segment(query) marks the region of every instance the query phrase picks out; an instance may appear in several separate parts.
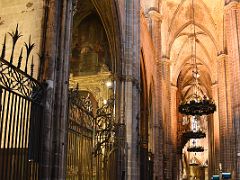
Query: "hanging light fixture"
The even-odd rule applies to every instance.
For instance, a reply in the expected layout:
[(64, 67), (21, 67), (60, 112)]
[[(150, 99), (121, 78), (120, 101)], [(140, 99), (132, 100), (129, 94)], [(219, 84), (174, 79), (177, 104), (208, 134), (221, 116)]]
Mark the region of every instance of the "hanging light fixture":
[(189, 152), (204, 152), (204, 147), (200, 146), (190, 146), (192, 147), (188, 147), (187, 150)]
[(200, 115), (198, 116), (213, 114), (216, 110), (216, 106), (213, 100), (209, 98), (204, 95), (203, 94), (199, 84), (198, 78), (200, 77), (199, 71), (197, 66), (196, 43), (197, 39), (196, 34), (195, 21), (195, 17), (194, 0), (192, 0), (192, 7), (193, 23), (193, 27), (192, 46), (191, 50), (192, 54), (192, 62), (193, 68), (192, 72), (193, 82), (193, 92), (192, 96), (184, 101), (179, 105), (178, 109), (181, 114), (190, 115)]
[(187, 151), (190, 152), (204, 152), (204, 147), (202, 146), (198, 146), (196, 142), (196, 139), (193, 139), (192, 141), (192, 145), (187, 148)]
[(202, 128), (200, 127), (199, 120), (200, 116), (191, 116), (191, 118), (192, 118), (190, 122), (191, 122), (191, 126), (190, 130), (188, 130), (184, 132), (183, 132), (182, 136), (184, 137), (182, 138), (189, 139), (199, 139), (204, 138), (206, 137), (206, 133), (202, 131)]
[(182, 136), (187, 139), (198, 139), (205, 138), (206, 137), (206, 133), (200, 130), (195, 132), (193, 131), (188, 131), (184, 132)]

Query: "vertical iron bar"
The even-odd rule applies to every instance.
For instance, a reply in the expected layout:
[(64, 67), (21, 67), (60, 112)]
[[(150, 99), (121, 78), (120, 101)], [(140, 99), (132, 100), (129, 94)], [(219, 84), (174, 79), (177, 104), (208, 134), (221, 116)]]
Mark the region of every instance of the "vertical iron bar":
[(18, 122), (17, 126), (18, 124), (18, 131), (19, 131), (16, 138), (16, 158), (17, 156), (16, 165), (16, 178), (19, 178), (20, 176), (20, 171), (19, 167), (20, 161), (20, 149), (21, 133), (21, 122), (23, 114), (23, 108), (24, 104), (23, 100), (24, 100), (23, 98), (19, 98), (19, 105), (20, 103), (19, 109)]
[(8, 154), (6, 150), (6, 146), (4, 145), (7, 145), (6, 139), (7, 127), (6, 129), (8, 122), (8, 116), (10, 104), (9, 105), (10, 101), (10, 97), (11, 95), (9, 91), (8, 93), (8, 98), (6, 108), (5, 120), (7, 120), (4, 123), (5, 128), (4, 133), (3, 149), (3, 165), (4, 163), (2, 178), (0, 179), (7, 179), (4, 175), (6, 174), (7, 168), (7, 158)]
[[(2, 94), (3, 100), (3, 102), (1, 110), (1, 124), (0, 139), (0, 145), (1, 155), (1, 159), (0, 166), (2, 170), (4, 167), (4, 152), (3, 148), (4, 144), (2, 144), (2, 140), (4, 142), (2, 139), (3, 134), (4, 118), (5, 109), (6, 97), (6, 91), (5, 88)], [(4, 177), (3, 176), (4, 171), (0, 171), (0, 177)], [(2, 87), (1, 89), (3, 90)]]
[(26, 172), (26, 178), (24, 179), (28, 179), (29, 177), (28, 178), (29, 174), (28, 176), (29, 171), (28, 173), (29, 168), (28, 153), (28, 148), (29, 132), (29, 127), (30, 121), (31, 111), (32, 105), (31, 101), (28, 101), (28, 111), (26, 124), (26, 128), (25, 131), (26, 129), (25, 140), (25, 146), (26, 150), (25, 157), (26, 162), (25, 166), (26, 170), (25, 168)]
[(23, 101), (23, 107), (22, 112), (23, 110), (22, 114), (21, 121), (20, 125), (21, 123), (21, 129), (19, 137), (19, 151), (20, 157), (19, 157), (20, 159), (19, 164), (18, 168), (19, 166), (19, 174), (20, 178), (24, 180), (23, 177), (23, 168), (22, 170), (24, 159), (23, 160), (24, 156), (24, 152), (23, 143), (24, 125), (25, 121), (26, 109), (27, 108), (26, 104), (26, 100), (24, 98)]
[(39, 168), (38, 164), (40, 157), (41, 149), (40, 145), (41, 143), (41, 139), (42, 125), (42, 121), (41, 123), (43, 111), (42, 110), (42, 106), (40, 104), (36, 104), (38, 114), (36, 114), (36, 119), (37, 123), (36, 121), (37, 126), (36, 127), (38, 130), (36, 134), (37, 138), (38, 141), (37, 141), (35, 153), (36, 160), (35, 165), (35, 179), (37, 180), (38, 178), (38, 166)]
[[(2, 113), (3, 109), (1, 108), (3, 108), (2, 101), (2, 97), (3, 91), (1, 85), (0, 88), (0, 124), (1, 122), (0, 130), (1, 128), (0, 133), (0, 162), (2, 158), (1, 143), (2, 126), (3, 118)], [(1, 161), (0, 164), (0, 168), (2, 169), (1, 165)], [(0, 171), (0, 177), (1, 175), (2, 171), (1, 173)]]
[(24, 154), (26, 154), (25, 150), (26, 152), (25, 141), (24, 143), (25, 139), (26, 131), (26, 126), (28, 115), (29, 105), (28, 100), (25, 99), (26, 109), (25, 107), (24, 120), (23, 125), (22, 129), (23, 127), (22, 140), (22, 150), (23, 148), (22, 155), (22, 169), (24, 170), (23, 173), (23, 180), (25, 180), (26, 179), (25, 174), (26, 174), (25, 172), (26, 168), (25, 170), (26, 166), (25, 168), (26, 160), (26, 155)]
[(16, 135), (14, 144), (15, 150), (14, 149), (15, 161), (14, 159), (15, 163), (14, 165), (13, 169), (14, 167), (14, 172), (13, 179), (14, 179), (18, 178), (17, 174), (18, 158), (19, 158), (17, 154), (18, 154), (18, 150), (19, 148), (17, 142), (18, 144), (17, 140), (18, 138), (19, 128), (18, 124), (19, 126), (19, 121), (21, 109), (22, 106), (21, 105), (22, 102), (21, 101), (22, 98), (20, 97), (18, 97), (18, 102), (17, 100), (18, 104), (17, 102), (18, 106), (18, 110), (16, 116)]
[(12, 116), (13, 112), (12, 114), (13, 109), (14, 99), (14, 95), (11, 91), (11, 94), (9, 91), (9, 93), (11, 97), (10, 112), (10, 114), (7, 114), (7, 118), (9, 119), (8, 128), (5, 128), (9, 130), (8, 131), (5, 138), (6, 142), (5, 140), (6, 144), (6, 151), (7, 153), (6, 160), (7, 158), (6, 163), (6, 171), (5, 171), (7, 179), (9, 179), (9, 174), (10, 176), (9, 169), (10, 165), (9, 162), (11, 162), (11, 150), (9, 146), (10, 144), (10, 138), (9, 136), (11, 132)]
[(9, 139), (8, 142), (9, 143), (8, 146), (10, 149), (11, 154), (9, 164), (9, 174), (11, 180), (12, 174), (12, 168), (14, 161), (14, 152), (13, 154), (14, 150), (13, 142), (14, 134), (14, 127), (16, 116), (16, 108), (17, 102), (16, 104), (17, 99), (17, 95), (15, 94), (13, 94), (13, 100), (11, 116), (10, 127), (11, 125), (11, 130), (9, 130), (8, 139)]
[(29, 174), (30, 174), (30, 177), (34, 177), (34, 166), (36, 159), (36, 153), (37, 149), (36, 147), (38, 143), (38, 139), (37, 139), (36, 135), (38, 132), (38, 128), (40, 127), (36, 125), (36, 120), (38, 115), (38, 111), (37, 106), (34, 102), (31, 103), (30, 112), (31, 112), (29, 117), (29, 121), (30, 125), (29, 124), (28, 143), (28, 159), (30, 167), (29, 169), (31, 170)]
[[(33, 140), (32, 145), (32, 153), (33, 159), (32, 163), (33, 169), (31, 173), (30, 174), (35, 180), (35, 163), (37, 160), (36, 152), (38, 151), (37, 147), (39, 142), (38, 141), (37, 134), (38, 136), (38, 131), (39, 129), (37, 128), (40, 128), (37, 123), (38, 118), (37, 118), (39, 115), (39, 109), (37, 107), (37, 103), (36, 105), (33, 101), (32, 104), (32, 106), (31, 110), (32, 108), (31, 114), (32, 120), (30, 122), (30, 129), (31, 127), (29, 134), (29, 141), (30, 143), (30, 138), (34, 139)], [(30, 150), (30, 147), (27, 149)], [(32, 135), (30, 134), (31, 132), (32, 134)], [(32, 129), (33, 127), (33, 131)]]

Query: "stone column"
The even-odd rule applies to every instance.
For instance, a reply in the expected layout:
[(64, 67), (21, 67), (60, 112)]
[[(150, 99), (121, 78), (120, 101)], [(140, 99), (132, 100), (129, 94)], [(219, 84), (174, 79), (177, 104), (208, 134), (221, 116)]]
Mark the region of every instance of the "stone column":
[(231, 86), (232, 104), (232, 108), (233, 124), (235, 132), (235, 143), (233, 140), (232, 144), (235, 144), (235, 152), (233, 152), (234, 155), (233, 160), (234, 158), (236, 165), (235, 163), (234, 174), (235, 174), (234, 179), (240, 179), (240, 92), (240, 38), (240, 2), (235, 0), (236, 1), (230, 0), (226, 0), (225, 11), (224, 13), (225, 17), (225, 28), (227, 45), (228, 61), (230, 69), (230, 76), (231, 76), (230, 80)]
[(40, 179), (48, 180), (57, 179), (65, 179), (66, 175), (66, 152), (67, 150), (66, 143), (68, 111), (68, 80), (69, 72), (68, 72), (70, 52), (71, 29), (72, 15), (72, 0), (45, 0), (45, 7), (46, 10), (45, 17), (43, 40), (42, 56), (45, 61), (44, 67), (43, 78), (46, 82), (47, 86), (45, 99), (44, 112), (44, 120), (42, 125), (43, 129), (41, 143), (42, 141), (42, 150), (40, 166)]
[(165, 178), (168, 179), (173, 179), (172, 175), (172, 171), (173, 163), (172, 165), (173, 158), (173, 154), (172, 147), (173, 149), (172, 135), (172, 131), (171, 108), (170, 104), (171, 100), (171, 93), (170, 74), (170, 60), (168, 57), (164, 57), (163, 59), (162, 57), (162, 77), (163, 81), (162, 82), (162, 97), (163, 97), (161, 106), (163, 111), (163, 117), (164, 137), (164, 147), (165, 167)]
[(149, 11), (149, 27), (152, 37), (153, 42), (155, 49), (155, 66), (154, 73), (155, 77), (159, 77), (155, 83), (155, 101), (156, 105), (155, 109), (154, 130), (153, 129), (154, 137), (154, 145), (155, 149), (153, 150), (154, 156), (154, 179), (159, 180), (163, 179), (163, 137), (162, 112), (162, 108), (161, 104), (162, 98), (161, 78), (162, 74), (161, 53), (161, 27), (162, 17), (160, 13), (159, 12), (155, 10), (153, 10), (157, 8), (150, 8), (153, 9)]
[(178, 179), (178, 172), (179, 168), (178, 167), (179, 163), (178, 160), (179, 160), (177, 156), (177, 131), (178, 127), (177, 110), (177, 93), (178, 89), (175, 85), (171, 84), (171, 98), (170, 102), (171, 112), (171, 132), (172, 150), (173, 161), (172, 164), (172, 179)]
[[(215, 142), (216, 146), (215, 149), (216, 153), (220, 151), (220, 157), (216, 158), (219, 164), (221, 161), (223, 170), (226, 171), (231, 172), (233, 168), (233, 157), (232, 155), (233, 151), (232, 147), (233, 125), (231, 114), (231, 107), (229, 107), (230, 102), (231, 100), (229, 85), (230, 85), (229, 80), (226, 61), (227, 61), (227, 55), (223, 54), (219, 54), (221, 55), (218, 55), (217, 63), (218, 77), (218, 86), (217, 84), (213, 85), (213, 99), (214, 99), (217, 106), (217, 113), (214, 113), (214, 130)], [(215, 96), (218, 94), (218, 97)], [(215, 165), (218, 167), (218, 164)], [(216, 132), (219, 131), (218, 133)]]
[(127, 168), (126, 171), (126, 179), (131, 180), (140, 179), (140, 175), (139, 168), (140, 170), (139, 161), (140, 156), (139, 147), (139, 131), (140, 109), (140, 89), (139, 85), (140, 77), (140, 0), (129, 0), (125, 2), (126, 6), (125, 8), (126, 14), (125, 20), (126, 24), (124, 38), (124, 59), (122, 65), (123, 72), (122, 73), (122, 77), (123, 97), (122, 101), (124, 114), (124, 121), (126, 125), (126, 154), (127, 158), (126, 163)]
[(214, 127), (213, 131), (214, 135), (214, 153), (215, 167), (219, 167), (220, 159), (220, 127), (219, 122), (220, 124), (219, 117), (219, 107), (218, 107), (220, 103), (219, 102), (219, 93), (218, 95), (219, 88), (219, 84), (214, 83), (213, 85), (212, 83), (212, 97), (217, 107), (217, 109), (216, 111), (213, 115), (213, 121)]

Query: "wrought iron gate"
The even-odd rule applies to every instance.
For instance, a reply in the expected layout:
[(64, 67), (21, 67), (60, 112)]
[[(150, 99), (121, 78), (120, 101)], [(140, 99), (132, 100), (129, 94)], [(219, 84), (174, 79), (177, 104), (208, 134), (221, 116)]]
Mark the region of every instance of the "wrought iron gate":
[(69, 94), (69, 111), (68, 134), (68, 144), (67, 167), (67, 179), (72, 180), (109, 180), (116, 179), (116, 154), (115, 154), (117, 147), (116, 148), (115, 138), (116, 126), (114, 122), (113, 109), (113, 101), (109, 100), (108, 103), (99, 108), (97, 108), (94, 112), (91, 100), (89, 96), (82, 96), (80, 92), (77, 87), (77, 89), (70, 89)]
[(6, 50), (6, 36), (5, 36), (0, 59), (0, 170), (0, 179), (5, 180), (16, 179), (20, 180), (33, 179), (38, 179), (38, 173), (40, 149), (41, 119), (42, 121), (43, 108), (40, 101), (43, 93), (43, 88), (37, 80), (33, 78), (33, 70), (34, 66), (33, 61), (33, 57), (30, 65), (29, 63), (30, 55), (34, 45), (29, 38), (29, 43), (25, 43), (26, 58), (23, 59), (23, 47), (17, 61), (14, 60), (15, 46), (19, 38), (22, 36), (19, 32), (17, 26), (16, 30), (10, 34), (13, 43), (12, 48), (10, 53), (10, 57), (8, 61), (5, 58), (7, 53)]
[(68, 134), (68, 143), (67, 166), (67, 179), (72, 180), (91, 180), (93, 176), (93, 163), (92, 159), (93, 145), (93, 117), (91, 104), (91, 100), (87, 97), (83, 97), (80, 92), (76, 89), (71, 89), (69, 92), (69, 111)]

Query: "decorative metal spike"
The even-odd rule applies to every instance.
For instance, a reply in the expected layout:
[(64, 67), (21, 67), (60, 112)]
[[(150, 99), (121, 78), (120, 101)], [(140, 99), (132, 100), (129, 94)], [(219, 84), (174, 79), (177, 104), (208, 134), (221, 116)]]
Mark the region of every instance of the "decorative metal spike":
[(18, 30), (18, 24), (17, 24), (15, 32), (14, 31), (11, 33), (8, 34), (12, 37), (12, 39), (13, 43), (11, 56), (10, 59), (10, 64), (14, 63), (13, 62), (13, 58), (14, 54), (15, 46), (18, 40), (22, 35), (21, 34)]
[(27, 69), (29, 57), (33, 48), (34, 48), (35, 44), (33, 43), (31, 43), (31, 35), (29, 38), (29, 42), (28, 45), (25, 41), (25, 44), (24, 42), (27, 54), (26, 59), (25, 71), (27, 74)]
[(33, 56), (32, 56), (31, 69), (30, 76), (33, 77), (33, 73), (34, 65), (33, 60)]
[(4, 40), (1, 56), (1, 59), (4, 59), (5, 58), (6, 48), (6, 35), (5, 33)]
[(21, 50), (21, 51), (19, 56), (17, 68), (20, 68), (21, 66), (23, 55), (22, 57), (23, 49), (22, 47)]

